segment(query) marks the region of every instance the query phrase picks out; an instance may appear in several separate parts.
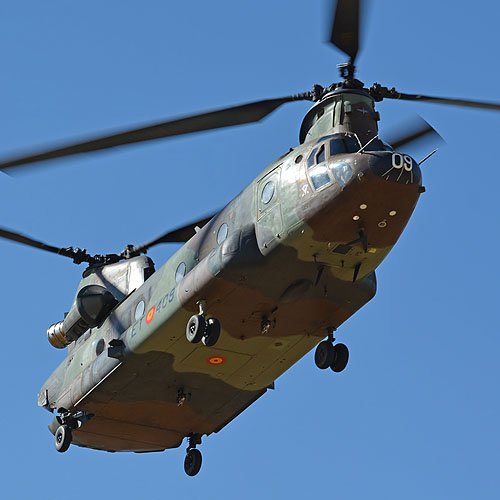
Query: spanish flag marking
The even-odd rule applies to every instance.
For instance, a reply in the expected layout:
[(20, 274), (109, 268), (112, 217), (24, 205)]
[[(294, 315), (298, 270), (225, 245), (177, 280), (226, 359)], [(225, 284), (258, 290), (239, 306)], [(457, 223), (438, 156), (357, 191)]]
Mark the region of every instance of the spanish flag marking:
[(220, 365), (226, 362), (226, 358), (225, 358), (221, 356), (212, 356), (206, 359), (207, 363), (211, 364), (212, 365)]
[(148, 312), (145, 320), (146, 324), (150, 324), (154, 316), (155, 312), (156, 306), (153, 306)]

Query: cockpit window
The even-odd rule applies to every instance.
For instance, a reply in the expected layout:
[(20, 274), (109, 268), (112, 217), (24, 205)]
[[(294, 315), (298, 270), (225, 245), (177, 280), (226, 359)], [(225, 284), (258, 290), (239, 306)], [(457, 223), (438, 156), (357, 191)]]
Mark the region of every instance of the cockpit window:
[(315, 156), (318, 149), (319, 148), (314, 148), (309, 157), (308, 156), (307, 164), (308, 168), (311, 168), (315, 163)]
[(358, 152), (361, 148), (357, 140), (354, 135), (348, 134), (337, 134), (330, 142), (330, 156), (333, 156), (339, 154), (354, 153)]
[(326, 164), (322, 164), (314, 168), (310, 171), (310, 175), (311, 181), (315, 189), (317, 190), (330, 182), (330, 178), (328, 173), (328, 169)]
[(326, 163), (326, 155), (325, 142), (321, 146), (314, 148), (307, 161), (310, 179), (316, 191), (317, 190), (331, 182), (331, 180)]
[(342, 189), (352, 177), (353, 174), (352, 169), (348, 163), (344, 161), (337, 161), (331, 165), (331, 169), (334, 177), (337, 182)]
[(360, 144), (358, 140), (354, 134), (339, 134), (341, 133), (323, 137), (321, 140), (330, 140), (330, 157), (339, 154), (344, 154), (355, 153), (362, 149), (365, 151), (393, 151), (393, 148), (378, 138), (371, 141), (367, 141), (365, 145)]
[(316, 156), (316, 165), (325, 161), (325, 146), (324, 144), (320, 147), (319, 151)]

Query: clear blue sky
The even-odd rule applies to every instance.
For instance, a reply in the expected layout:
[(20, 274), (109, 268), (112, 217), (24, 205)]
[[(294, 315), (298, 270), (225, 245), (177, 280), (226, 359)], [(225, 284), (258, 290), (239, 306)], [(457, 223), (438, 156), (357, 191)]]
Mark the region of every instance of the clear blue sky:
[[(492, 499), (500, 496), (499, 365), (500, 337), (498, 316), (499, 278), (499, 113), (415, 103), (386, 102), (379, 104), (383, 134), (417, 112), (437, 128), (448, 144), (422, 167), (426, 190), (403, 236), (378, 273), (379, 292), (373, 301), (340, 328), (338, 338), (350, 346), (351, 362), (342, 375), (317, 370), (311, 353), (277, 381), (276, 387), (220, 433), (203, 440), (203, 470), (192, 480), (183, 473), (184, 448), (151, 455), (111, 454), (72, 447), (67, 454), (57, 454), (47, 426), (52, 416), (35, 405), (38, 389), (65, 354), (50, 347), (44, 332), (69, 309), (82, 269), (66, 259), (0, 240), (2, 350), (0, 354), (2, 393), (0, 472), (3, 498), (134, 498), (148, 494), (151, 498), (190, 499), (320, 498), (357, 499)], [(322, 0), (139, 2), (128, 0), (72, 2), (4, 1), (0, 7), (1, 117), (0, 155), (91, 133), (234, 104), (309, 90), (313, 83), (328, 84), (338, 79), (336, 65), (346, 58), (324, 43), (326, 3)], [(128, 243), (139, 243), (225, 204), (275, 158), (295, 144), (307, 103), (293, 103), (258, 124), (56, 162), (16, 177), (0, 176), (0, 224), (59, 246), (72, 245), (103, 253), (119, 251)], [(368, 85), (376, 81), (404, 92), (499, 101), (498, 30), (499, 8), (493, 1), (479, 0), (467, 6), (453, 1), (371, 1), (357, 76)], [(150, 252), (157, 265), (165, 261), (175, 248), (166, 246)], [(419, 160), (429, 152), (429, 147), (410, 151)]]

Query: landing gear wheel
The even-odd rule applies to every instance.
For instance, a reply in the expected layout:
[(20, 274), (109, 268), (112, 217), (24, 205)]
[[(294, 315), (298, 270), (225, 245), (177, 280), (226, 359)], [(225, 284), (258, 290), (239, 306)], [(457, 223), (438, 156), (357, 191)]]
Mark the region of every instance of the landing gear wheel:
[(188, 476), (194, 476), (200, 471), (202, 463), (202, 456), (201, 452), (197, 449), (188, 449), (184, 462), (184, 470)]
[(220, 322), (215, 318), (209, 318), (207, 322), (206, 332), (202, 339), (202, 342), (205, 346), (210, 347), (214, 346), (217, 342), (220, 336)]
[(206, 323), (205, 318), (201, 315), (193, 315), (189, 320), (186, 329), (186, 336), (188, 341), (192, 343), (197, 343), (201, 341), (205, 333), (206, 327)]
[(317, 347), (315, 353), (315, 362), (317, 367), (321, 369), (326, 369), (331, 365), (334, 360), (335, 354), (333, 344), (329, 341), (322, 341)]
[(58, 427), (55, 434), (55, 446), (57, 451), (62, 453), (66, 451), (69, 447), (71, 443), (72, 439), (72, 434), (71, 429), (68, 425), (64, 424)]
[(341, 343), (340, 343), (333, 346), (334, 352), (334, 356), (332, 361), (329, 367), (335, 372), (340, 372), (344, 370), (348, 363), (349, 356), (349, 352), (347, 346)]

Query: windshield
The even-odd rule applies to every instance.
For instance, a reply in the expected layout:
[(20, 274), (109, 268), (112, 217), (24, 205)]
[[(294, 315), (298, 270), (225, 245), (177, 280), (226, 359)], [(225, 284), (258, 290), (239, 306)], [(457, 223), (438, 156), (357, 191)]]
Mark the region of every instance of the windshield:
[(346, 134), (338, 134), (331, 139), (330, 144), (330, 156), (336, 155), (338, 154), (355, 153), (360, 150), (361, 147), (358, 142), (354, 135)]
[[(321, 138), (318, 142), (322, 141), (329, 140), (329, 150), (330, 156), (341, 154), (357, 153), (362, 147), (355, 134), (343, 133), (338, 133)], [(392, 147), (377, 138), (373, 140), (362, 149), (365, 151), (393, 151)]]

